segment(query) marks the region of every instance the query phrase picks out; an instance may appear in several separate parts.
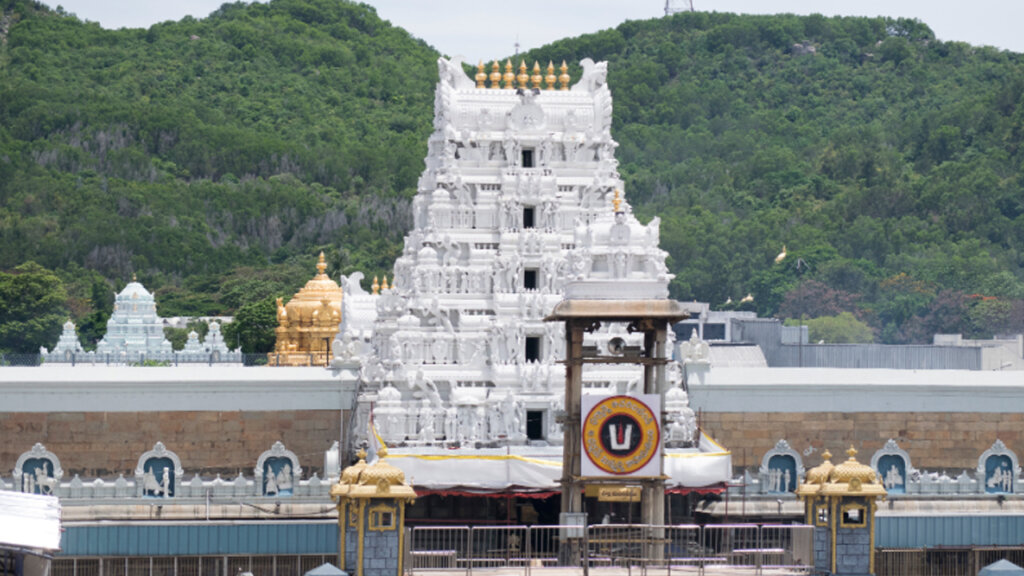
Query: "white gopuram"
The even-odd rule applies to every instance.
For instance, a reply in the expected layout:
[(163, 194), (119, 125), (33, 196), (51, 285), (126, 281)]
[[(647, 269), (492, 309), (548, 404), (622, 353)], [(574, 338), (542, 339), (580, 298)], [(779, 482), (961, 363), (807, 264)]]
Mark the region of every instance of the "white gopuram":
[[(612, 99), (606, 81), (606, 64), (583, 60), (583, 77), (571, 88), (564, 64), (558, 77), (550, 64), (544, 76), (536, 65), (531, 76), (521, 64), (518, 77), (507, 63), (504, 75), (496, 62), (488, 76), (481, 65), (475, 82), (464, 73), (461, 63), (440, 58), (433, 131), (413, 207), (415, 224), (394, 267), (392, 284), (375, 282), (371, 294), (358, 287), (359, 273), (341, 280), (346, 293), (342, 322), (332, 350), (341, 379), (358, 379), (358, 404), (352, 428), (354, 449), (366, 440), (370, 416), (393, 461), (423, 488), (552, 489), (561, 475), (561, 423), (565, 382), (563, 323), (542, 321), (567, 294), (567, 285), (585, 286), (589, 297), (667, 298), (670, 279), (659, 244), (659, 220), (641, 226), (624, 198), (611, 135)], [(729, 479), (729, 453), (697, 434), (692, 410), (679, 400), (683, 413), (669, 416), (679, 430), (672, 435), (682, 451), (713, 453), (706, 458), (684, 458), (699, 469), (696, 474), (671, 473), (677, 485), (705, 486)], [(642, 369), (634, 364), (605, 364), (584, 373), (584, 393), (613, 395), (640, 392)], [(584, 346), (639, 348), (639, 338), (614, 325), (589, 335)], [(481, 467), (473, 456), (506, 459), (506, 465)], [(682, 375), (677, 364), (669, 374)]]

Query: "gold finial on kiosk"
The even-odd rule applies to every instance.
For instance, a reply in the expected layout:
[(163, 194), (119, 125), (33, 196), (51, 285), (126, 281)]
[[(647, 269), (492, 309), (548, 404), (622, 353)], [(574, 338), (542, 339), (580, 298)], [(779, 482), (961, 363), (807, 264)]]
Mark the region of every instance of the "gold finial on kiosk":
[(380, 290), (380, 285), (378, 276), (374, 276), (374, 281), (371, 287), (372, 289), (372, 294), (374, 295), (378, 295)]
[(389, 290), (388, 282), (387, 275), (383, 276), (383, 281), (381, 286), (381, 290)]
[(621, 212), (621, 203), (622, 201), (620, 197), (620, 191), (616, 188), (614, 192), (613, 203), (613, 212), (617, 213)]

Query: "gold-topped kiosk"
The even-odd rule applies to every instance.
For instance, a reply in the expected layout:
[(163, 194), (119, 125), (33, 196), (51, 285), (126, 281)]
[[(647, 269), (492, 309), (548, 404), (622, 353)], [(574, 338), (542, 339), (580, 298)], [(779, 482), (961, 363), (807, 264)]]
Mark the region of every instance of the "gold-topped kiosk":
[(327, 276), (324, 255), (321, 251), (317, 267), (318, 273), (285, 305), (282, 298), (277, 298), (277, 316), (279, 325), (276, 329), (276, 339), (275, 350), (268, 354), (268, 364), (272, 366), (292, 366), (325, 365), (331, 361), (330, 344), (337, 332), (341, 320), (342, 288)]
[(412, 487), (405, 482), (404, 472), (386, 461), (387, 449), (381, 446), (378, 453), (379, 459), (367, 465), (365, 450), (358, 453), (359, 461), (342, 472), (339, 482), (331, 487), (330, 494), (337, 504), (339, 528), (339, 567), (355, 576), (401, 576), (403, 570), (402, 559), (405, 507), (415, 502), (416, 494)]
[(831, 463), (831, 454), (826, 450), (823, 454), (824, 463), (807, 471), (806, 482), (799, 486), (796, 493), (805, 503), (806, 522), (814, 527), (814, 555), (815, 567), (820, 573), (845, 576), (874, 574), (875, 518), (878, 500), (886, 497), (886, 491), (874, 469), (855, 460), (857, 452), (851, 445), (847, 460), (837, 465)]

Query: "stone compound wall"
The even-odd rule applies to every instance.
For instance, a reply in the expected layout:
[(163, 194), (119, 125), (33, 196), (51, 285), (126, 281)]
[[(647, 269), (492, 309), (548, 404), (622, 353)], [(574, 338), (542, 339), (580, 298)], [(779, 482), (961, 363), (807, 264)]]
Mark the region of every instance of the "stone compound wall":
[(0, 413), (0, 475), (8, 480), (19, 456), (38, 442), (57, 455), (63, 468), (65, 481), (78, 474), (83, 478), (116, 478), (119, 473), (133, 478), (138, 457), (159, 441), (179, 456), (187, 479), (196, 473), (206, 476), (219, 474), (228, 479), (241, 473), (251, 477), (259, 455), (279, 440), (298, 456), (306, 479), (316, 470), (321, 476), (325, 452), (347, 427), (348, 411), (344, 415), (346, 427), (342, 427), (342, 412), (338, 410), (198, 411), (108, 412)]
[(813, 447), (815, 452), (803, 458), (805, 467), (810, 468), (821, 463), (821, 453), (827, 448), (833, 455), (832, 461), (837, 464), (847, 458), (845, 452), (852, 444), (859, 452), (861, 461), (868, 459), (891, 438), (907, 451), (915, 468), (933, 471), (975, 469), (980, 455), (998, 438), (1018, 454), (1024, 454), (1024, 413), (962, 412), (827, 412), (817, 413), (795, 412), (702, 412), (701, 424), (705, 432), (732, 452), (734, 468), (758, 466), (764, 453), (773, 448), (779, 439), (785, 439), (797, 452), (805, 452), (808, 447)]

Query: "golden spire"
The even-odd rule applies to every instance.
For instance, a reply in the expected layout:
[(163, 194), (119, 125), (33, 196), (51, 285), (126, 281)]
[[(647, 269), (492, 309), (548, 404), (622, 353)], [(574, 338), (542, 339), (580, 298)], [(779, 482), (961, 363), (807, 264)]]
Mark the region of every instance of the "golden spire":
[(822, 453), (822, 456), (824, 461), (828, 461), (831, 459), (832, 455), (827, 449)]
[(490, 75), (490, 89), (499, 89), (502, 76), (500, 70), (500, 66), (497, 60), (494, 60), (492, 67), (492, 71)]
[(513, 71), (513, 66), (509, 58), (505, 65), (505, 72), (503, 76), (504, 88), (507, 89), (515, 89), (515, 75)]
[(568, 68), (564, 59), (559, 69), (561, 73), (558, 78), (561, 85), (560, 90), (568, 90), (569, 88), (570, 77), (568, 74)]
[(537, 61), (535, 61), (532, 72), (531, 79), (532, 88), (539, 89), (541, 86), (543, 78), (539, 64)]
[(621, 211), (621, 204), (620, 191), (615, 188), (613, 200), (613, 204), (614, 212), (617, 213)]
[(372, 294), (377, 295), (379, 294), (380, 288), (379, 280), (377, 276), (374, 276), (374, 281), (372, 285)]
[(557, 77), (554, 73), (555, 70), (552, 62), (550, 60), (546, 70), (547, 74), (545, 77), (546, 87), (547, 90), (553, 90), (555, 85), (557, 81)]
[(325, 274), (326, 266), (324, 253), (322, 250), (319, 255), (317, 266), (318, 274), (322, 275)]
[(487, 78), (487, 74), (484, 70), (485, 66), (481, 59), (477, 67), (477, 74), (475, 75), (476, 83), (476, 88), (486, 88), (485, 83)]
[(859, 452), (854, 448), (852, 444), (849, 449), (845, 452), (848, 454), (850, 460), (855, 460), (855, 456)]
[(521, 60), (519, 67), (519, 73), (516, 79), (517, 79), (519, 84), (519, 88), (524, 89), (528, 87), (529, 78), (529, 74), (527, 72), (527, 67), (524, 60)]
[(381, 286), (381, 290), (389, 290), (388, 282), (387, 275), (383, 276), (383, 281)]

